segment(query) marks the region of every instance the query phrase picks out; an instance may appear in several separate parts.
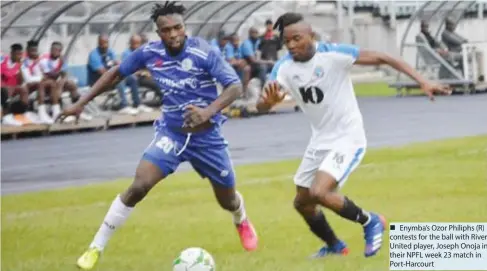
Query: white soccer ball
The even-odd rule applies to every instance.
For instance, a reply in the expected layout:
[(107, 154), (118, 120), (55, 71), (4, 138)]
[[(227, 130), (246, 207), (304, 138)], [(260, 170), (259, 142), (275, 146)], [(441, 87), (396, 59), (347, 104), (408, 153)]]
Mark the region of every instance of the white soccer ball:
[(173, 265), (173, 271), (215, 271), (215, 262), (212, 256), (205, 250), (201, 248), (188, 248), (180, 253), (180, 255), (174, 260)]

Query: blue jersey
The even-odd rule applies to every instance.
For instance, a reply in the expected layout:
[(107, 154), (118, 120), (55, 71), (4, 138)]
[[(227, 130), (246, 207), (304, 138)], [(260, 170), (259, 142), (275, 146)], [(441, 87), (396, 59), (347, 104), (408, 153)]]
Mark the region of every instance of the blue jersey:
[[(182, 127), (184, 121), (183, 114), (186, 106), (190, 104), (200, 107), (206, 107), (218, 97), (217, 82), (225, 88), (232, 84), (240, 84), (240, 79), (232, 67), (224, 60), (219, 51), (203, 39), (196, 37), (188, 37), (181, 52), (176, 56), (171, 56), (167, 51), (162, 41), (151, 42), (142, 46), (127, 56), (120, 65), (119, 71), (122, 76), (128, 76), (141, 69), (147, 68), (163, 94), (162, 116), (156, 125), (167, 127)], [(219, 126), (227, 119), (219, 112), (212, 117), (210, 121)]]

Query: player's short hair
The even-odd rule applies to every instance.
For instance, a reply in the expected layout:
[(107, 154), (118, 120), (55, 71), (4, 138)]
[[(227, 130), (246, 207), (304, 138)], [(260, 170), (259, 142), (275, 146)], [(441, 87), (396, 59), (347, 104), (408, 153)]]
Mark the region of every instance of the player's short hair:
[(55, 42), (52, 42), (51, 46), (58, 46), (62, 47), (62, 43), (58, 41), (53, 41)]
[(38, 41), (34, 40), (29, 40), (27, 43), (27, 48), (38, 47), (39, 43)]
[(175, 14), (183, 15), (186, 9), (185, 8), (182, 4), (177, 4), (176, 2), (170, 1), (165, 1), (167, 2), (163, 5), (158, 3), (153, 6), (151, 14), (151, 19), (155, 22), (157, 22), (157, 18), (160, 16), (163, 16)]
[(10, 48), (11, 48), (11, 51), (16, 51), (23, 50), (23, 46), (21, 44), (17, 43), (13, 44), (12, 44)]
[(282, 41), (283, 37), (283, 32), (285, 27), (299, 22), (304, 20), (304, 18), (301, 14), (293, 12), (287, 12), (279, 17), (276, 21), (273, 28), (278, 30), (280, 33), (280, 38)]

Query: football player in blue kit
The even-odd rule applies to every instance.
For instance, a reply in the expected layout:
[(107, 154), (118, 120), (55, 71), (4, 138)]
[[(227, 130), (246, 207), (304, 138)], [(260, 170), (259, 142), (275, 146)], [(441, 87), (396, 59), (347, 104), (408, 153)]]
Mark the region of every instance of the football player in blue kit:
[[(253, 226), (247, 217), (242, 196), (235, 188), (235, 175), (225, 140), (221, 133), (221, 127), (226, 118), (219, 112), (230, 104), (242, 93), (242, 85), (238, 76), (233, 69), (209, 43), (201, 38), (187, 36), (183, 19), (185, 9), (182, 5), (171, 2), (154, 5), (151, 17), (157, 27), (157, 32), (161, 40), (149, 43), (132, 52), (122, 63), (106, 72), (95, 84), (89, 94), (83, 97), (75, 104), (62, 112), (60, 119), (71, 115), (78, 116), (88, 102), (126, 77), (141, 69), (148, 69), (164, 94), (163, 98), (162, 115), (155, 123), (156, 135), (145, 151), (136, 170), (134, 181), (126, 191), (116, 196), (90, 246), (77, 262), (78, 267), (84, 270), (90, 270), (94, 267), (112, 235), (127, 219), (134, 208), (158, 182), (172, 174), (182, 162), (188, 161), (201, 176), (210, 180), (218, 202), (223, 209), (227, 210), (232, 214), (242, 245), (248, 252), (257, 249), (258, 238)], [(223, 86), (223, 92), (218, 95), (216, 82)]]

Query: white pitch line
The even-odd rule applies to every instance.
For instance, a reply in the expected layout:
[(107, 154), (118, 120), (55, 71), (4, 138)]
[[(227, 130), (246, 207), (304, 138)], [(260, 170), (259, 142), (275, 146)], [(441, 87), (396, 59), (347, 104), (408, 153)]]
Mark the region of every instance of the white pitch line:
[[(50, 208), (40, 211), (36, 211), (12, 213), (7, 214), (4, 218), (8, 221), (12, 221), (19, 219), (26, 218), (39, 215), (43, 215), (51, 213), (81, 210), (94, 207), (108, 206), (111, 202), (107, 201), (101, 201), (86, 205), (65, 207), (58, 207)], [(291, 183), (294, 175), (282, 175), (264, 178), (256, 178), (248, 179), (244, 182), (237, 183), (237, 187), (252, 185), (283, 181), (288, 181)], [(390, 162), (376, 163), (369, 163), (360, 165), (358, 168), (362, 169), (367, 168), (379, 168), (396, 164), (402, 164), (406, 162), (413, 162), (423, 159), (421, 158), (413, 158), (411, 159), (407, 159)], [(465, 156), (481, 153), (487, 153), (487, 149), (474, 149), (472, 150), (465, 150), (461, 152), (457, 152), (456, 155)], [(168, 193), (172, 195), (190, 192), (195, 192), (208, 189), (207, 188), (200, 187), (181, 190), (176, 190)], [(157, 199), (163, 197), (163, 195), (158, 196), (148, 196), (152, 199)], [(167, 196), (167, 193), (163, 194)]]
[[(4, 218), (8, 221), (12, 221), (17, 219), (28, 218), (34, 216), (42, 215), (59, 212), (71, 212), (85, 209), (95, 207), (107, 206), (111, 203), (108, 201), (101, 201), (86, 205), (63, 207), (58, 207), (50, 208), (38, 211), (21, 212), (15, 213), (11, 213), (7, 214)], [(287, 181), (291, 183), (294, 175), (281, 175), (272, 177), (262, 178), (256, 178), (248, 179), (244, 182), (237, 183), (237, 189), (242, 186), (246, 186), (258, 184), (265, 184), (274, 182)], [(148, 196), (152, 199), (156, 199), (161, 198), (167, 194), (174, 195), (205, 190), (208, 189), (205, 187), (199, 187), (195, 188), (171, 191), (168, 193), (164, 193), (164, 195)], [(376, 164), (371, 163), (359, 166), (359, 168), (368, 168), (375, 167)]]

